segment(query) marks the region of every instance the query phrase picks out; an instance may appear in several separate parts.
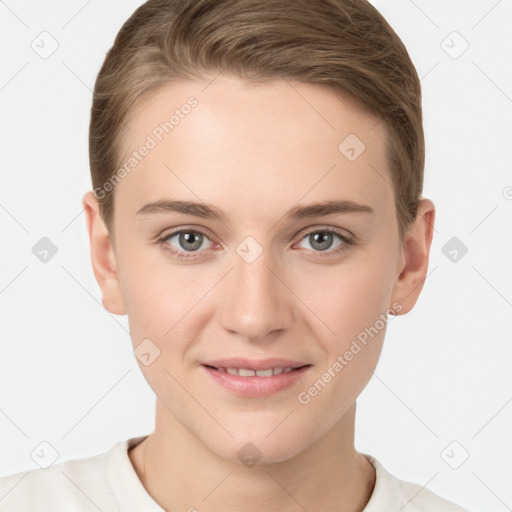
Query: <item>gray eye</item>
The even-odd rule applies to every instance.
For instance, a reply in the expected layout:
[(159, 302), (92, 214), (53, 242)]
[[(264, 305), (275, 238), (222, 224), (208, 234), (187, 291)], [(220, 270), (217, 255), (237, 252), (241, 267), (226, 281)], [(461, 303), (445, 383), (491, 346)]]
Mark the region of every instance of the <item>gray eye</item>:
[(204, 235), (198, 232), (194, 231), (187, 231), (183, 230), (175, 233), (166, 238), (166, 241), (171, 244), (172, 239), (177, 238), (177, 245), (172, 244), (175, 248), (179, 250), (183, 250), (189, 252), (193, 252), (201, 249), (203, 244), (208, 238)]
[[(332, 248), (339, 246), (344, 241), (340, 235), (336, 233), (326, 230), (319, 230), (309, 234), (305, 236), (302, 242), (306, 241), (310, 244), (310, 248), (316, 251), (325, 251)], [(342, 241), (339, 244), (332, 246), (336, 237)]]

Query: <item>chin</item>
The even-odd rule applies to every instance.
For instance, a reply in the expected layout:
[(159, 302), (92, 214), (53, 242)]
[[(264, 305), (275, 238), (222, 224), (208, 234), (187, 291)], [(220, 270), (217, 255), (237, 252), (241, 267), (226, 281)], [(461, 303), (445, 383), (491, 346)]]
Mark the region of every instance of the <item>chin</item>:
[(233, 463), (249, 467), (267, 465), (285, 462), (291, 459), (302, 451), (308, 447), (308, 440), (312, 436), (305, 435), (300, 439), (296, 438), (284, 429), (279, 435), (275, 432), (269, 435), (267, 434), (273, 430), (269, 429), (263, 434), (257, 434), (253, 431), (249, 431), (245, 434), (239, 433), (227, 443), (220, 445), (217, 443), (210, 448), (221, 457)]

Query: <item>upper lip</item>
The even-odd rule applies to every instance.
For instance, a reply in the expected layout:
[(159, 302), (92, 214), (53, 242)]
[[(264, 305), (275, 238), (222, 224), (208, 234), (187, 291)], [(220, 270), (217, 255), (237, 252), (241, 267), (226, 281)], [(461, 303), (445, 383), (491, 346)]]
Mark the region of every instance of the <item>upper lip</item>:
[(277, 358), (273, 358), (261, 360), (256, 360), (244, 358), (229, 358), (225, 359), (210, 360), (202, 363), (204, 365), (211, 366), (217, 368), (227, 368), (244, 369), (263, 370), (271, 368), (298, 368), (307, 365), (308, 363), (293, 360)]

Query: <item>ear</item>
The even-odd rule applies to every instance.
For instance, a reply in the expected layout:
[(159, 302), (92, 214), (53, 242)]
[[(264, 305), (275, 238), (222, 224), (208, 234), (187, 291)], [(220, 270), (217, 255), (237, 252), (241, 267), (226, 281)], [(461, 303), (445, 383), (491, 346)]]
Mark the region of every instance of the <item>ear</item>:
[(110, 238), (109, 233), (100, 215), (99, 202), (92, 191), (88, 191), (84, 196), (82, 202), (86, 215), (88, 233), (90, 240), (90, 252), (92, 265), (95, 277), (102, 291), (102, 304), (108, 311), (114, 314), (121, 315), (126, 314), (126, 310), (117, 273), (115, 253)]
[(400, 260), (397, 272), (397, 276), (392, 294), (391, 304), (397, 303), (401, 305), (401, 309), (389, 307), (395, 309), (396, 315), (406, 314), (414, 307), (422, 290), (428, 268), (430, 248), (433, 234), (435, 215), (435, 206), (431, 200), (422, 198), (419, 203), (417, 214), (415, 219), (407, 231), (402, 247)]

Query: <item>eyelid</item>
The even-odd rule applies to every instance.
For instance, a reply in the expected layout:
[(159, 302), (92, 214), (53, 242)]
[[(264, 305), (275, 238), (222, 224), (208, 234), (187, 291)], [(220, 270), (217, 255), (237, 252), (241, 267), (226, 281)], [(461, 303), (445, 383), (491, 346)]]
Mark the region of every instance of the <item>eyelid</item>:
[(315, 225), (313, 226), (309, 226), (301, 231), (299, 241), (303, 239), (304, 237), (309, 235), (315, 232), (322, 231), (333, 232), (344, 238), (348, 240), (354, 240), (355, 236), (347, 229), (333, 226), (325, 225)]
[(213, 243), (213, 239), (217, 239), (221, 242), (221, 238), (212, 234), (209, 229), (202, 227), (196, 227), (189, 225), (185, 225), (175, 228), (171, 228), (168, 233), (167, 230), (163, 230), (160, 234), (157, 235), (156, 239), (159, 240), (170, 237), (177, 234), (181, 232), (187, 232), (187, 231), (201, 234), (209, 238)]
[(294, 247), (299, 244), (309, 236), (315, 233), (320, 232), (329, 233), (337, 236), (341, 241), (340, 245), (334, 248), (323, 251), (305, 250), (307, 254), (306, 257), (315, 260), (319, 258), (334, 258), (342, 256), (345, 252), (355, 245), (355, 238), (353, 234), (347, 235), (346, 230), (329, 226), (330, 227), (325, 226), (323, 227), (317, 227), (309, 228), (308, 231), (302, 234), (299, 239), (293, 246)]
[(162, 232), (162, 234), (157, 237), (156, 243), (165, 251), (171, 255), (171, 257), (184, 261), (189, 260), (194, 260), (200, 257), (205, 252), (205, 258), (209, 259), (213, 256), (210, 251), (205, 249), (197, 252), (189, 252), (175, 248), (167, 242), (167, 240), (182, 232), (190, 232), (203, 235), (205, 237), (215, 246), (216, 242), (212, 238), (205, 230), (197, 228), (186, 227), (180, 226), (182, 227), (176, 228), (168, 233)]
[[(320, 225), (307, 226), (300, 231), (299, 235), (295, 235), (292, 240), (298, 237), (298, 241), (300, 241), (306, 236), (314, 232), (322, 230), (328, 231), (332, 231), (339, 235), (344, 237), (349, 240), (355, 239), (355, 236), (347, 229), (338, 227), (318, 224)], [(212, 239), (217, 238), (223, 244), (221, 237), (215, 237), (207, 228), (201, 227), (196, 227), (189, 225), (184, 225), (176, 228), (171, 228), (170, 232), (166, 233), (166, 229), (156, 236), (157, 239), (167, 238), (180, 232), (190, 230), (188, 231), (196, 232), (208, 237), (212, 241)]]

